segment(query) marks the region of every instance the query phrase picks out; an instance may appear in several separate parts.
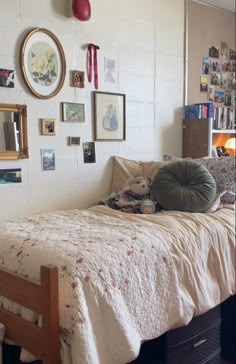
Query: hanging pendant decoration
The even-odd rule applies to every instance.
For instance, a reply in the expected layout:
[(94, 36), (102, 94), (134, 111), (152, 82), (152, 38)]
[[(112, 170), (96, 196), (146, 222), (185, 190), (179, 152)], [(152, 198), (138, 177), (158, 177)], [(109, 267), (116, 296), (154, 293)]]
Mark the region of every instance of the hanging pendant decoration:
[(91, 15), (91, 8), (89, 0), (73, 0), (72, 6), (74, 17), (81, 21), (87, 21), (90, 19)]
[[(98, 87), (98, 69), (97, 54), (97, 50), (101, 49), (100, 48), (99, 46), (91, 43), (88, 46), (88, 58), (87, 56), (88, 62), (88, 80), (91, 84), (92, 80), (93, 72), (94, 69), (94, 82), (95, 88), (97, 91)], [(93, 61), (93, 68), (92, 66), (92, 62)], [(93, 56), (93, 60), (92, 60), (92, 56)]]

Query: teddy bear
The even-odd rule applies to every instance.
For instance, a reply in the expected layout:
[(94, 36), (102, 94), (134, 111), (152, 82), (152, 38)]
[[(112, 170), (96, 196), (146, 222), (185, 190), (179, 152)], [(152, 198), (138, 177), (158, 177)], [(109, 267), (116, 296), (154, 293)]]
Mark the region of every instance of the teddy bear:
[(127, 180), (122, 187), (122, 190), (117, 193), (111, 194), (107, 199), (103, 201), (106, 205), (114, 209), (117, 209), (123, 212), (132, 213), (154, 213), (156, 210), (156, 203), (152, 200), (150, 195), (151, 187), (151, 182), (150, 178), (148, 178), (141, 176), (136, 177), (132, 177)]

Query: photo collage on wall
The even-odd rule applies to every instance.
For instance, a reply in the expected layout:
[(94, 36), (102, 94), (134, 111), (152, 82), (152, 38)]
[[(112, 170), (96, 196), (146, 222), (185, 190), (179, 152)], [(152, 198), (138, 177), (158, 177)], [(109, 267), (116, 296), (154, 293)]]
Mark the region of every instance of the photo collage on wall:
[(236, 54), (235, 50), (229, 48), (227, 43), (225, 41), (221, 41), (220, 47), (210, 46), (208, 56), (203, 56), (202, 67), (202, 73), (200, 77), (200, 92), (206, 93), (207, 97), (207, 101), (213, 102), (220, 105), (219, 106), (223, 106), (231, 107), (235, 108), (235, 97), (236, 80), (235, 76), (236, 68)]

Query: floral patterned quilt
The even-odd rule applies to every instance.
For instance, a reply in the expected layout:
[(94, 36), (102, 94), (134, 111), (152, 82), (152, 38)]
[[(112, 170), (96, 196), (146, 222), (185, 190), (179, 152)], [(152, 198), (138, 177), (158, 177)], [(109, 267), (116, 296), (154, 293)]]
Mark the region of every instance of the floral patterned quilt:
[[(234, 248), (234, 212), (226, 211), (225, 216), (220, 210), (214, 214), (196, 214), (173, 212), (161, 212), (151, 215), (134, 215), (112, 210), (104, 206), (99, 206), (86, 210), (73, 210), (42, 214), (24, 219), (0, 223), (0, 266), (26, 277), (39, 279), (40, 265), (45, 264), (53, 264), (58, 266), (59, 270), (61, 345), (62, 364), (124, 364), (136, 359), (142, 342), (159, 336), (170, 329), (188, 323), (194, 315), (204, 312), (228, 297), (235, 290), (235, 267), (231, 256)], [(0, 297), (0, 303), (30, 320), (38, 320), (36, 314)], [(21, 361), (33, 360), (33, 356), (22, 349)]]

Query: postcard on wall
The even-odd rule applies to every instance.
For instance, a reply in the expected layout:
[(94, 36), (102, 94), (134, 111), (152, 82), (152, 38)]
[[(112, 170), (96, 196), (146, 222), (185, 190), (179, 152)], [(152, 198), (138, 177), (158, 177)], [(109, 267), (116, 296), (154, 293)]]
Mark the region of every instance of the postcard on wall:
[(224, 101), (224, 91), (222, 91), (216, 90), (215, 92), (215, 96), (214, 101), (217, 103), (223, 103)]
[(232, 49), (229, 49), (229, 59), (235, 61), (236, 61), (236, 51)]
[(211, 59), (207, 56), (203, 56), (202, 72), (204, 74), (209, 74), (210, 70), (210, 65)]
[(96, 162), (95, 149), (95, 143), (93, 142), (84, 142), (83, 145), (84, 159), (84, 163), (94, 163)]
[(220, 87), (226, 89), (228, 88), (228, 73), (221, 73), (221, 76)]
[(211, 84), (216, 86), (220, 86), (220, 81), (221, 75), (218, 73), (211, 73), (211, 78), (210, 82)]
[(13, 169), (9, 169), (3, 168), (5, 169), (0, 169), (0, 185), (11, 184), (21, 183), (22, 181), (22, 172), (21, 168)]
[(231, 90), (226, 90), (225, 93), (224, 102), (225, 106), (231, 106), (232, 104)]
[(43, 171), (50, 170), (55, 170), (55, 150), (53, 149), (41, 149), (41, 153), (42, 169)]
[(208, 88), (208, 77), (203, 75), (201, 75), (200, 78), (200, 92), (207, 92)]
[(220, 52), (222, 60), (227, 60), (229, 56), (229, 51), (227, 42), (223, 41), (221, 41), (221, 46), (220, 50), (221, 48)]
[(218, 61), (220, 60), (216, 60), (213, 58), (214, 59), (210, 59), (210, 71), (213, 72), (221, 72), (221, 62)]
[(212, 85), (208, 87), (208, 101), (210, 101), (214, 102), (215, 89), (214, 86), (213, 87)]
[(14, 70), (4, 69), (0, 69), (0, 87), (3, 87), (14, 88)]
[(111, 58), (104, 57), (104, 78), (105, 82), (110, 83), (115, 83), (116, 81), (116, 63), (115, 59), (111, 59)]
[(222, 60), (222, 72), (228, 72), (229, 70), (230, 64), (228, 60), (224, 60), (223, 62)]
[(235, 73), (229, 73), (228, 76), (228, 88), (232, 90), (235, 90), (236, 88), (236, 78)]
[(219, 58), (219, 48), (214, 46), (211, 46), (209, 49), (209, 57), (215, 58)]

